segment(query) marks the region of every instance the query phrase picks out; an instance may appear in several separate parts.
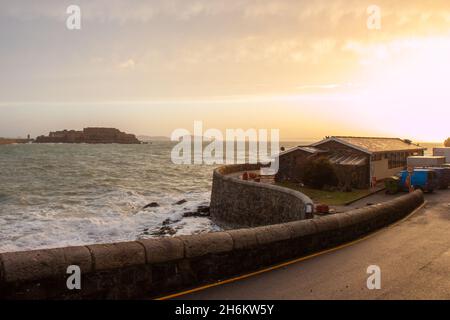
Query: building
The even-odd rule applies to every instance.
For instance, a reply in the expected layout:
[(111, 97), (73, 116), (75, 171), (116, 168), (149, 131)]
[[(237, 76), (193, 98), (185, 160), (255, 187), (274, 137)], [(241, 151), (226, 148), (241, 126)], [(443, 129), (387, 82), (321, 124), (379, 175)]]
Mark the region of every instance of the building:
[(407, 162), (408, 162), (407, 166), (411, 168), (416, 168), (435, 167), (439, 167), (445, 164), (446, 160), (445, 156), (413, 156), (409, 157)]
[(135, 135), (122, 132), (114, 128), (86, 128), (82, 131), (70, 130), (65, 130), (53, 132), (50, 132), (48, 136), (38, 136), (35, 143), (84, 143), (97, 144), (108, 143), (131, 144), (140, 144), (140, 142)]
[(380, 181), (395, 174), (407, 167), (407, 160), (409, 156), (423, 156), (426, 149), (412, 143), (408, 140), (404, 140), (395, 138), (357, 137), (337, 136), (332, 137), (328, 137), (323, 140), (308, 146), (300, 146), (286, 151), (279, 154), (279, 165), (280, 169), (276, 179), (279, 181), (301, 181), (302, 172), (305, 161), (317, 157), (327, 157), (334, 166), (340, 184), (358, 188), (369, 188), (374, 181)]
[(299, 146), (294, 148), (284, 151), (279, 154), (279, 167), (278, 172), (276, 176), (276, 181), (291, 181), (298, 182), (302, 180), (302, 174), (305, 163), (310, 159), (318, 156), (327, 154), (327, 152), (310, 146)]
[(450, 147), (443, 147), (441, 148), (433, 148), (433, 155), (436, 156), (442, 156), (446, 157), (445, 163), (450, 163)]

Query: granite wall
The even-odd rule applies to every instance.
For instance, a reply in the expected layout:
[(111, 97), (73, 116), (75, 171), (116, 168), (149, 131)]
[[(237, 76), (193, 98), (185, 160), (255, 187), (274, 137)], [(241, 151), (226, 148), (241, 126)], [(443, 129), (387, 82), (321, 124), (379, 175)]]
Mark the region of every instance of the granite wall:
[[(215, 170), (213, 176), (213, 182), (210, 209), (212, 219), (219, 225), (227, 229), (263, 226), (312, 218), (313, 201), (305, 195), (297, 191), (273, 185), (241, 180), (235, 176), (241, 172), (246, 171), (258, 170), (261, 166), (256, 164), (243, 164), (241, 165), (232, 165), (220, 167)], [(310, 214), (307, 213), (307, 205), (310, 209)]]

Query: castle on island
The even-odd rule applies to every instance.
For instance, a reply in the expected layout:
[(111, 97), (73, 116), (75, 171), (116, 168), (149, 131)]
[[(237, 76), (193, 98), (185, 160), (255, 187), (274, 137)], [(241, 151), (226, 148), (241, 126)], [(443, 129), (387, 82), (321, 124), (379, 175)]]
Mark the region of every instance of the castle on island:
[(139, 144), (141, 143), (134, 134), (129, 134), (114, 128), (107, 128), (91, 127), (89, 128), (85, 128), (81, 131), (69, 130), (50, 132), (48, 136), (40, 136), (36, 138), (35, 143), (78, 143), (101, 144), (117, 143), (120, 144)]

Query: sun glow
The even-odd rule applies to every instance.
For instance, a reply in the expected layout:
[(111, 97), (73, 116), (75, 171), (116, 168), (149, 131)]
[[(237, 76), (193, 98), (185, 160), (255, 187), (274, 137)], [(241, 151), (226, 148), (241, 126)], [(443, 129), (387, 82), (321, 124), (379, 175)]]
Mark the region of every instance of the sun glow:
[(413, 137), (425, 141), (442, 141), (448, 134), (448, 118), (450, 114), (448, 103), (450, 99), (450, 82), (448, 78), (450, 73), (450, 65), (447, 60), (450, 55), (450, 37), (438, 38), (409, 39), (396, 41), (384, 46), (385, 51), (382, 59), (375, 53), (376, 59), (372, 66), (372, 73), (367, 82), (367, 86), (359, 98), (359, 102), (365, 102), (374, 110), (379, 110), (374, 119), (379, 123), (385, 124), (392, 133), (409, 132), (414, 132)]
[(345, 121), (345, 118), (357, 119), (361, 129), (373, 134), (388, 135), (411, 138), (422, 141), (443, 141), (448, 135), (450, 109), (448, 105), (450, 98), (450, 65), (447, 60), (450, 55), (450, 37), (435, 37), (431, 38), (410, 38), (400, 39), (386, 43), (381, 43), (365, 45), (355, 43), (347, 44), (345, 50), (354, 50), (359, 56), (360, 67), (357, 73), (353, 76), (351, 84), (334, 85), (307, 87), (313, 91), (284, 97), (285, 101), (295, 101), (300, 108), (305, 101), (314, 101), (332, 106), (329, 111), (338, 121)]

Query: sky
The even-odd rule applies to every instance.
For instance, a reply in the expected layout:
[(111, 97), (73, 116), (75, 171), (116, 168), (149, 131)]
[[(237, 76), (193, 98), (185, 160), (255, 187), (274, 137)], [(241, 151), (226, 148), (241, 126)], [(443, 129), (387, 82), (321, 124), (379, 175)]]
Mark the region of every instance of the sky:
[[(442, 141), (449, 136), (450, 100), (450, 4), (448, 0), (369, 0), (128, 0), (1, 0), (0, 5), (0, 136), (14, 137), (30, 135), (35, 136), (62, 129), (79, 129), (89, 126), (106, 126), (137, 134), (169, 136), (177, 127), (192, 130), (194, 120), (202, 120), (205, 128), (230, 129), (279, 129), (282, 140), (319, 139), (327, 135), (392, 136), (412, 139), (416, 141)], [(68, 30), (66, 8), (77, 4), (81, 10), (81, 30)], [(373, 4), (380, 9), (380, 28), (368, 28), (368, 21), (377, 21), (373, 11), (368, 10)]]

